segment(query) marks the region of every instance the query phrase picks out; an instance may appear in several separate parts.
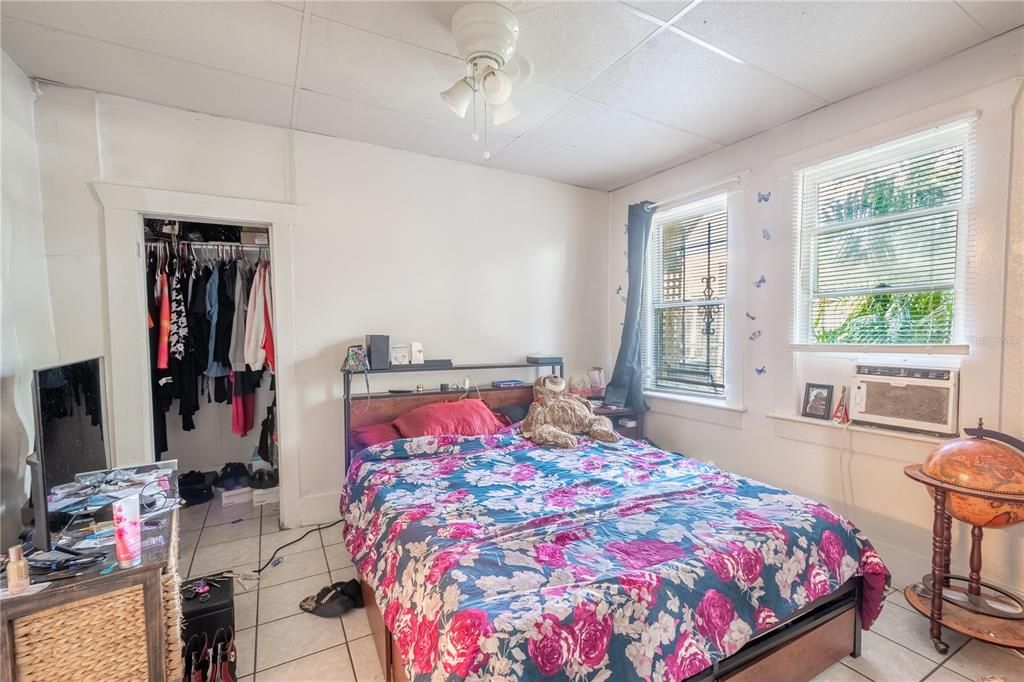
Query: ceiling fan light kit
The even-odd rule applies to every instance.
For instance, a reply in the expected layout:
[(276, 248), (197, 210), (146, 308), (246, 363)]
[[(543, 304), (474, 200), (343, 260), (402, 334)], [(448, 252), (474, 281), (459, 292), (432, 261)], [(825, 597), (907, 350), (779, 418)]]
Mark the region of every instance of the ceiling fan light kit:
[(518, 19), (509, 9), (495, 3), (472, 3), (462, 7), (453, 15), (451, 27), (459, 54), (466, 61), (467, 75), (439, 95), (457, 117), (464, 119), (473, 103), (474, 129), (472, 135), (474, 142), (481, 138), (477, 130), (476, 95), (479, 94), (483, 105), (483, 159), (489, 159), (491, 155), (487, 147), (488, 106), (491, 111), (492, 125), (499, 126), (519, 116), (519, 110), (511, 101), (514, 80), (503, 70), (514, 54), (519, 31)]
[(469, 107), (473, 100), (475, 94), (472, 86), (469, 82), (467, 78), (458, 81), (448, 89), (442, 92), (440, 95), (442, 99), (449, 107), (454, 114), (460, 118), (465, 119)]

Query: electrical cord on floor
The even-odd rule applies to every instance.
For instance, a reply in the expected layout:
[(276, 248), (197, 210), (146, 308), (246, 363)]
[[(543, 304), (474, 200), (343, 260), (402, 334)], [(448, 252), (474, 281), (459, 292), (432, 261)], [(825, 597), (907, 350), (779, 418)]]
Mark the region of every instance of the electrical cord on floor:
[(321, 531), (332, 527), (342, 522), (342, 518), (329, 524), (321, 526), (318, 526), (308, 531), (298, 538), (282, 545), (277, 548), (265, 564), (254, 572), (258, 574), (262, 573), (275, 559), (278, 553), (284, 548), (299, 542), (312, 533)]

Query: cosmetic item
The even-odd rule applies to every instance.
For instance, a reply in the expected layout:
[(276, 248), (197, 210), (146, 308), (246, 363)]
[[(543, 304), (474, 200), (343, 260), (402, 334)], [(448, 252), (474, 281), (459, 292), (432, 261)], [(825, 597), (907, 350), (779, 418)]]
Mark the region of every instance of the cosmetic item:
[(28, 563), (24, 556), (23, 549), (19, 544), (8, 549), (8, 563), (6, 571), (8, 595), (13, 596), (23, 593), (28, 590), (30, 583)]
[(141, 536), (139, 499), (138, 494), (112, 502), (115, 528), (116, 550), (117, 559), (121, 568), (132, 568), (141, 564)]
[(447, 383), (441, 383), (440, 386), (440, 391), (445, 392), (449, 391), (449, 384)]

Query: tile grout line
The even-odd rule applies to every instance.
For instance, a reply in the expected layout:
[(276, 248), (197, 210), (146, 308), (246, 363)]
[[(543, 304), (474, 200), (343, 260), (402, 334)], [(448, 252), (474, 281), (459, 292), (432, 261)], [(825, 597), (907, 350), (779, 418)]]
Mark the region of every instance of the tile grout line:
[(346, 640), (345, 644), (346, 654), (347, 654), (353, 679), (355, 682), (359, 682), (359, 676), (354, 664), (354, 660), (352, 654), (351, 649), (347, 640)]
[[(195, 553), (198, 548), (198, 544), (206, 525), (206, 520), (209, 514), (210, 502), (204, 503), (206, 507), (202, 522), (199, 528), (199, 534), (196, 539), (196, 545), (193, 547), (189, 558), (187, 570), (185, 572), (185, 579), (187, 580), (190, 575), (192, 564), (194, 561)], [(179, 528), (179, 540), (181, 531)]]
[(291, 663), (340, 647), (347, 647), (346, 643), (344, 643), (335, 645), (283, 662), (262, 670), (258, 672), (264, 673), (272, 671), (277, 668), (282, 667)]
[[(873, 631), (876, 635), (902, 647), (903, 648), (937, 665), (921, 679), (921, 682), (931, 677), (958, 653), (971, 641), (969, 638), (958, 646), (950, 653), (937, 663), (932, 659), (917, 651), (906, 646), (900, 642), (892, 639), (884, 634), (880, 632)], [(891, 605), (913, 614), (918, 613), (915, 609), (905, 607), (899, 600), (894, 600)], [(897, 589), (893, 589), (890, 593), (886, 594), (882, 602), (889, 603), (889, 597), (903, 593)], [(960, 675), (953, 670), (946, 668), (955, 674)]]
[[(949, 661), (972, 641), (969, 637), (959, 646), (954, 650), (932, 669), (922, 680), (923, 682), (931, 677), (939, 670), (945, 668), (954, 674), (958, 675), (960, 674), (950, 668), (946, 668), (945, 663)], [(965, 677), (964, 679), (970, 679)]]
[[(252, 679), (256, 680), (256, 670), (259, 636), (259, 606), (262, 587), (262, 583), (257, 580), (255, 617), (253, 639), (252, 672)], [(259, 536), (257, 536), (257, 571), (261, 565), (260, 560), (262, 553), (263, 507), (259, 511)]]
[(254, 676), (260, 673), (264, 673), (278, 667), (309, 657), (347, 644), (343, 641), (342, 643), (336, 644), (322, 648), (294, 658), (283, 661), (274, 665), (256, 671), (254, 663)]
[[(941, 668), (967, 645), (972, 640), (968, 638), (951, 652), (946, 655), (922, 680), (922, 682)], [(898, 641), (894, 640), (880, 632), (872, 630), (875, 634), (896, 644), (913, 653), (934, 663), (934, 660), (915, 650), (910, 648)], [(892, 605), (904, 611), (920, 615), (916, 610), (903, 605), (904, 604), (897, 600), (892, 602)], [(883, 602), (888, 603), (889, 597), (898, 594), (902, 594), (901, 590), (895, 589), (884, 597)]]
[(873, 679), (865, 675), (859, 671), (851, 667), (847, 664), (840, 660), (839, 663), (856, 674), (865, 679), (871, 682), (875, 681)]
[[(879, 632), (873, 630), (869, 630), (874, 634), (890, 642), (895, 644), (919, 657), (923, 658), (928, 661), (934, 663), (934, 661), (923, 654)], [(940, 661), (939, 665), (941, 665)]]

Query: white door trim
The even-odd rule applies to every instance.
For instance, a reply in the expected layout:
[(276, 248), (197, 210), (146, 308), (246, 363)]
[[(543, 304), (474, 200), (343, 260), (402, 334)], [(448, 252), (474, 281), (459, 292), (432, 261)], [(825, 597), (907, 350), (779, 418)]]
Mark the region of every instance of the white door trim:
[(270, 230), (273, 287), (275, 294), (275, 348), (277, 355), (275, 386), (279, 399), (277, 421), (280, 464), (280, 519), (283, 527), (299, 526), (301, 513), (297, 437), (299, 425), (295, 396), (295, 335), (292, 278), (292, 236), (303, 209), (299, 205), (105, 183), (92, 183), (104, 210), (108, 340), (106, 371), (107, 375), (111, 458), (116, 467), (154, 461), (152, 407), (150, 396), (148, 345), (144, 291), (144, 266), (141, 221), (145, 213), (189, 218), (266, 224)]

